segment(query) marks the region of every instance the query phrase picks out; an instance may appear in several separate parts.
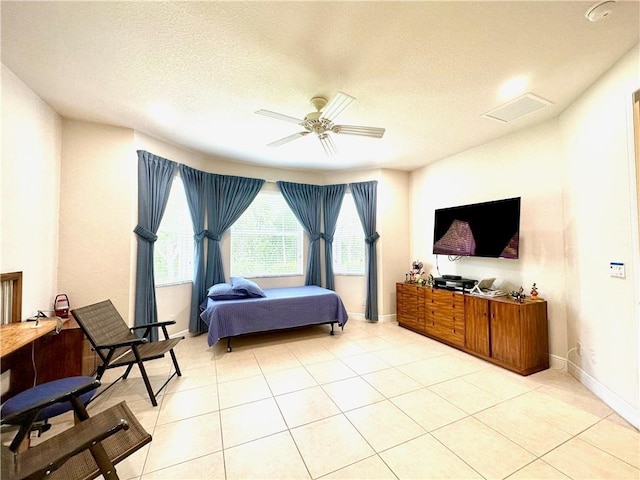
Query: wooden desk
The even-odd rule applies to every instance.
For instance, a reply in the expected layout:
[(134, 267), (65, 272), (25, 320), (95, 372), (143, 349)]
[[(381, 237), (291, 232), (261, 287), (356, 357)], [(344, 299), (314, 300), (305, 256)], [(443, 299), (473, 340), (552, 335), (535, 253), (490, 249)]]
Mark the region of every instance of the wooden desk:
[(55, 331), (57, 324), (57, 320), (40, 320), (36, 328), (36, 322), (21, 322), (6, 324), (0, 326), (0, 357), (3, 359), (15, 351), (29, 344), (39, 338), (51, 332)]
[(35, 322), (24, 322), (2, 325), (0, 329), (0, 353), (1, 357), (0, 372), (10, 371), (9, 390), (0, 398), (1, 402), (35, 385), (70, 376), (85, 375), (93, 375), (97, 366), (97, 359), (82, 331), (73, 318), (64, 319), (61, 331), (57, 335), (55, 332), (57, 320), (40, 320), (40, 327), (33, 328)]

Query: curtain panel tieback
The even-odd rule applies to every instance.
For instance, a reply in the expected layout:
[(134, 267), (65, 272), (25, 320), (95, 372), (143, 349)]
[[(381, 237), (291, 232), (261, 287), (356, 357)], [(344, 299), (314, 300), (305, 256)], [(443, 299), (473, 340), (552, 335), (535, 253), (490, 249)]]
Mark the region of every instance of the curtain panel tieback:
[(334, 238), (332, 237), (334, 236), (330, 236), (325, 233), (322, 233), (321, 236), (327, 243), (332, 243)]
[(365, 242), (368, 244), (374, 244), (380, 236), (376, 231), (374, 234), (365, 238)]
[(308, 235), (310, 240), (310, 242), (314, 242), (320, 240), (321, 237), (322, 239), (322, 234), (315, 233), (317, 234), (310, 234)]
[(158, 238), (156, 234), (155, 234), (150, 230), (139, 225), (137, 225), (134, 230), (135, 235), (136, 234), (143, 239), (150, 243), (154, 243)]
[(199, 243), (203, 241), (204, 237), (206, 237), (209, 239), (216, 241), (220, 241), (221, 237), (220, 235), (216, 235), (212, 234), (209, 230), (204, 230), (193, 236), (194, 240)]

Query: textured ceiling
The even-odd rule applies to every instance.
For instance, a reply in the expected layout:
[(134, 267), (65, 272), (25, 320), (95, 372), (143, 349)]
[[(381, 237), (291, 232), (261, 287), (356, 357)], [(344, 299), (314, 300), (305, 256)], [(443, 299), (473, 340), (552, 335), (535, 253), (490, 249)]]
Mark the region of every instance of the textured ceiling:
[[(591, 24), (583, 15), (594, 2), (458, 2), (2, 2), (2, 62), (62, 116), (128, 127), (213, 156), (267, 166), (301, 169), (355, 169), (384, 167), (411, 170), (558, 115), (640, 39), (640, 1), (618, 1), (609, 17)], [(313, 134), (273, 149), (265, 145), (302, 129), (297, 125), (254, 114), (261, 108), (300, 118), (313, 110), (309, 99), (322, 94), (330, 98), (340, 90), (358, 99), (337, 118), (337, 123), (386, 127), (382, 140), (336, 134), (333, 139), (341, 154), (328, 159)], [(497, 94), (503, 82), (519, 74), (529, 78), (527, 90), (554, 104), (507, 124), (480, 115), (508, 101)]]

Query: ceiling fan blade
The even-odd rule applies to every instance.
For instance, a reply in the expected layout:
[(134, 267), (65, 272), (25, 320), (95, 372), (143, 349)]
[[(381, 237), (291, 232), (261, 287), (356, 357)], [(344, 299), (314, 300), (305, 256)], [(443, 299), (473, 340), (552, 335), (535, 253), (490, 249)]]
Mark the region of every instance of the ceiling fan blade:
[(267, 146), (270, 147), (277, 147), (284, 144), (296, 139), (304, 136), (310, 133), (309, 131), (302, 131), (304, 132), (299, 132), (288, 136), (281, 139), (268, 144)]
[(345, 134), (365, 136), (369, 137), (380, 138), (384, 135), (386, 129), (377, 127), (372, 127), (349, 125), (334, 125), (331, 130), (333, 132), (339, 134)]
[(353, 102), (355, 98), (342, 92), (338, 92), (332, 99), (325, 107), (322, 112), (321, 118), (328, 119), (326, 120), (334, 121), (337, 116)]
[(298, 124), (302, 124), (303, 120), (286, 115), (271, 111), (262, 109), (255, 112), (257, 114), (268, 116), (277, 119), (294, 123)]
[(329, 157), (338, 153), (338, 151), (330, 135), (324, 133), (318, 135), (318, 137), (326, 155)]

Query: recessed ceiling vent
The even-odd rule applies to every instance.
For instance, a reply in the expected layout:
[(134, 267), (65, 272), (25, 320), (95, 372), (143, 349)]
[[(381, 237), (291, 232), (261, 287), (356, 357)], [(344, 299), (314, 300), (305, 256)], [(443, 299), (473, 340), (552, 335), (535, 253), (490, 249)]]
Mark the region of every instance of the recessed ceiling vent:
[(482, 115), (483, 116), (505, 123), (507, 123), (539, 110), (552, 104), (552, 103), (533, 94), (527, 93), (509, 102)]

